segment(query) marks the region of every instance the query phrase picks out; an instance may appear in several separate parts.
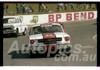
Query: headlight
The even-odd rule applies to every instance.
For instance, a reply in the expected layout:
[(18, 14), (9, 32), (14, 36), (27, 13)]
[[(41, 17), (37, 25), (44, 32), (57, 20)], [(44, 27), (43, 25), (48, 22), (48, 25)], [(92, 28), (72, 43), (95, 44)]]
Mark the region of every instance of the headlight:
[(11, 26), (12, 29), (14, 29), (14, 26)]

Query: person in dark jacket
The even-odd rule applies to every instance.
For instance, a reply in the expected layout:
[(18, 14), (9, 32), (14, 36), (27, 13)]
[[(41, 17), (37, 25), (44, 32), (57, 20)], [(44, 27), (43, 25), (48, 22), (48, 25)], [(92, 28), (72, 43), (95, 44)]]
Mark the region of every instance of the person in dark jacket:
[(8, 15), (8, 7), (10, 6), (6, 5), (6, 15)]
[(34, 12), (34, 11), (31, 5), (29, 5), (30, 10), (33, 12)]
[(21, 4), (20, 9), (20, 13), (23, 14), (23, 8)]
[(67, 3), (64, 3), (64, 8), (66, 12), (67, 9)]
[(38, 12), (41, 12), (42, 10), (42, 3), (39, 3), (38, 10)]
[(18, 15), (19, 12), (19, 3), (16, 3), (16, 11)]
[(73, 3), (70, 3), (71, 7), (71, 10), (74, 10)]

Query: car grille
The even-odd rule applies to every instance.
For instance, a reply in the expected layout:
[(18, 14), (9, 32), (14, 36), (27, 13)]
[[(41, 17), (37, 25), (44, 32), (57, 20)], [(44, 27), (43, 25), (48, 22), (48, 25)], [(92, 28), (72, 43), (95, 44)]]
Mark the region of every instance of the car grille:
[(62, 38), (52, 38), (50, 39), (39, 39), (38, 42), (40, 43), (51, 42), (62, 41)]
[(12, 28), (3, 28), (3, 32), (4, 31), (12, 30)]

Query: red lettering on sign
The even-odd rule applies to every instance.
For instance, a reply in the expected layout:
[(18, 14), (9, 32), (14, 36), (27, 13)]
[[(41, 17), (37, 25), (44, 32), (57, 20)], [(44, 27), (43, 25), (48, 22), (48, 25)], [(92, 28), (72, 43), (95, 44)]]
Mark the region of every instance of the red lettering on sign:
[(70, 13), (71, 14), (66, 14), (66, 21), (71, 21), (72, 19), (72, 14)]
[(84, 12), (86, 13), (81, 13), (81, 20), (86, 20), (87, 19), (87, 15), (86, 14), (88, 13)]
[[(49, 22), (54, 22), (54, 15), (49, 15)], [(45, 18), (44, 17), (44, 19), (45, 19)]]
[(74, 13), (74, 20), (79, 20), (79, 13)]
[(88, 19), (93, 19), (94, 17), (94, 13), (92, 12), (88, 12)]
[(56, 22), (58, 22), (58, 19), (61, 19), (61, 14), (57, 14), (56, 17)]

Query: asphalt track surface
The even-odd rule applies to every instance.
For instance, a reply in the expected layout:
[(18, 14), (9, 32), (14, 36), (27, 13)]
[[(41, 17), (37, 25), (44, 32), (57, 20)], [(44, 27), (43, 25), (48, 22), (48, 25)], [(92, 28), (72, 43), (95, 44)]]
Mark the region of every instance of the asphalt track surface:
[[(28, 43), (28, 39), (27, 36), (24, 36), (20, 35), (16, 38), (17, 37), (7, 37), (7, 36), (3, 38), (3, 65), (6, 66), (96, 66), (97, 62), (97, 41), (93, 40), (92, 38), (96, 33), (97, 35), (97, 21), (95, 20), (90, 20), (86, 21), (81, 21), (69, 22), (65, 22), (64, 25), (67, 32), (70, 36), (71, 37), (72, 51), (71, 49), (72, 53), (71, 55), (76, 54), (79, 56), (78, 60), (76, 61), (77, 60), (72, 60), (68, 61), (68, 60), (65, 61), (61, 60), (60, 56), (59, 59), (60, 59), (59, 61), (55, 61), (54, 57), (48, 57), (50, 58), (44, 57), (40, 56), (42, 55), (38, 55), (38, 57), (34, 58), (29, 58), (29, 55), (27, 54), (22, 54), (22, 52), (21, 54), (22, 44), (26, 44)], [(17, 41), (18, 43), (19, 50), (17, 51), (21, 52), (18, 54), (14, 51), (13, 51), (9, 53), (8, 54), (9, 49), (14, 41)], [(78, 44), (82, 46), (83, 47), (78, 46), (81, 50), (81, 52), (79, 53), (74, 53), (75, 51), (78, 52), (79, 49), (75, 48), (76, 47), (74, 46)], [(72, 56), (67, 57), (70, 58), (70, 57)], [(92, 61), (91, 59), (92, 57)]]

